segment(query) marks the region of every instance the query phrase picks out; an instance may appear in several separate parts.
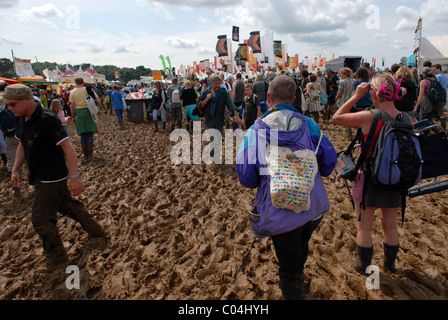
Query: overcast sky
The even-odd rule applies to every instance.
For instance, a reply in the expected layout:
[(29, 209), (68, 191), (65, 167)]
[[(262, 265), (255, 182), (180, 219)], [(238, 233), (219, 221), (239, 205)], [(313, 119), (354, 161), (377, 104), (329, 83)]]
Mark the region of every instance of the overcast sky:
[[(158, 55), (169, 56), (173, 66), (190, 65), (195, 61), (214, 58), (217, 36), (227, 34), (230, 39), (233, 26), (240, 26), (240, 42), (249, 38), (250, 31), (260, 31), (261, 36), (272, 31), (275, 39), (287, 44), (287, 51), (291, 57), (298, 53), (300, 62), (306, 55), (311, 59), (320, 55), (328, 60), (333, 56), (352, 55), (362, 56), (369, 62), (374, 56), (379, 63), (384, 57), (387, 67), (412, 53), (414, 44), (414, 30), (420, 15), (424, 17), (423, 36), (448, 34), (448, 8), (446, 0), (334, 0), (330, 1), (316, 0), (189, 0), (146, 0), (72, 1), (0, 0), (0, 58), (11, 58), (11, 48), (17, 58), (54, 62), (74, 65), (89, 63), (95, 65), (115, 65), (121, 67), (134, 67), (141, 65), (156, 70), (163, 68)], [(234, 53), (238, 42), (233, 42)]]

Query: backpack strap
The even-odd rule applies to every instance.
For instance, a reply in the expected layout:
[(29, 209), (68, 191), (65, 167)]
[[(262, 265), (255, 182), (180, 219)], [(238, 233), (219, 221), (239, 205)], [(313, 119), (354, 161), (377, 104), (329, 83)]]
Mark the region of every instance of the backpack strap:
[[(380, 110), (374, 109), (372, 111), (373, 115), (373, 119), (372, 123), (367, 140), (363, 143), (362, 147), (362, 151), (356, 167), (358, 170), (364, 162), (367, 155), (368, 150), (369, 150), (373, 143), (374, 137), (378, 124), (380, 117)], [(362, 195), (362, 199), (360, 205), (360, 212), (359, 216), (358, 221), (361, 221), (361, 210), (366, 210), (366, 205), (365, 201), (370, 172), (370, 166), (366, 166), (364, 173), (364, 179)]]

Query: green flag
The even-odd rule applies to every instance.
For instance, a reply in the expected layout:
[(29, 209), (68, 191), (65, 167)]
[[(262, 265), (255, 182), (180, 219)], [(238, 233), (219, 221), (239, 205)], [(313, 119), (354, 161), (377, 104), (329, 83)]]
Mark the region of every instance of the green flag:
[(168, 61), (169, 67), (169, 72), (171, 73), (172, 72), (172, 68), (170, 59), (167, 55), (166, 60)]
[(158, 57), (161, 59), (163, 67), (163, 70), (165, 73), (166, 69), (166, 65), (165, 60), (163, 55), (162, 54)]

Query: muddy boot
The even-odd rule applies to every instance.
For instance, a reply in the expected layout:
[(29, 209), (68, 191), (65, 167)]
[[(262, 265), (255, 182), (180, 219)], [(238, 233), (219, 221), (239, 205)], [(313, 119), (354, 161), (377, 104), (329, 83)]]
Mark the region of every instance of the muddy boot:
[(163, 131), (166, 131), (166, 122), (163, 122), (162, 125)]
[(175, 123), (172, 123), (171, 126), (171, 131), (174, 131), (175, 125)]
[(82, 143), (81, 145), (82, 149), (82, 152), (85, 158), (89, 157), (88, 156), (87, 149), (87, 145), (86, 143)]
[(158, 132), (158, 121), (153, 121), (154, 125), (154, 132)]
[(7, 164), (7, 158), (5, 153), (2, 153), (1, 156), (3, 162), (6, 168)]
[(366, 274), (366, 269), (371, 263), (372, 258), (373, 254), (373, 246), (369, 248), (361, 247), (357, 245), (356, 244), (357, 258), (356, 263), (354, 266), (355, 270), (361, 273)]
[(93, 143), (87, 143), (86, 147), (87, 151), (87, 158), (91, 158), (93, 156), (94, 148), (94, 147)]
[(446, 118), (442, 118), (440, 119), (442, 128), (446, 131)]
[(392, 273), (396, 273), (397, 271), (396, 266), (395, 268), (395, 263), (399, 249), (399, 245), (392, 246), (385, 243), (384, 244), (384, 267)]
[(289, 281), (280, 281), (280, 285), (282, 292), (284, 301), (285, 300), (303, 300), (305, 299), (304, 278), (303, 272), (302, 274), (297, 276), (291, 282), (291, 278)]

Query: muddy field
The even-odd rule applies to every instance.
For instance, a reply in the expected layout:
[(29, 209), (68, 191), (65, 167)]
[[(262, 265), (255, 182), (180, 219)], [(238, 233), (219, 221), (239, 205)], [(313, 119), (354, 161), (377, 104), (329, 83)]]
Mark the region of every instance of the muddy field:
[[(255, 192), (240, 185), (233, 165), (172, 165), (169, 154), (176, 142), (170, 141), (170, 132), (154, 132), (151, 123), (133, 124), (125, 119), (125, 130), (119, 130), (116, 117), (102, 113), (99, 119), (99, 134), (95, 135), (95, 155), (92, 161), (84, 161), (73, 123), (68, 124), (73, 144), (78, 154), (80, 171), (85, 189), (79, 198), (110, 235), (111, 241), (106, 250), (95, 250), (88, 245), (87, 235), (78, 224), (60, 215), (58, 226), (71, 263), (80, 269), (80, 290), (67, 290), (65, 277), (49, 275), (45, 272), (45, 261), (40, 240), (32, 228), (30, 216), (33, 194), (33, 189), (25, 184), (20, 199), (13, 195), (5, 168), (0, 170), (0, 299), (41, 299), (171, 300), (281, 300), (282, 296), (278, 283), (278, 265), (270, 238), (255, 242), (248, 220), (247, 211), (253, 203)], [(380, 289), (367, 289), (365, 276), (357, 274), (353, 268), (355, 257), (356, 221), (348, 193), (341, 183), (330, 177), (324, 179), (332, 207), (313, 236), (310, 245), (310, 253), (304, 274), (308, 300), (435, 300), (448, 298), (448, 192), (435, 193), (408, 200), (405, 223), (399, 229), (401, 244), (397, 265), (403, 271), (398, 275), (382, 272), (382, 230), (378, 213), (374, 229), (374, 263), (380, 267)], [(320, 123), (321, 128), (334, 144), (336, 150), (344, 149), (350, 143), (345, 137), (343, 129), (331, 123)]]

